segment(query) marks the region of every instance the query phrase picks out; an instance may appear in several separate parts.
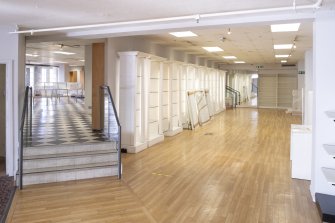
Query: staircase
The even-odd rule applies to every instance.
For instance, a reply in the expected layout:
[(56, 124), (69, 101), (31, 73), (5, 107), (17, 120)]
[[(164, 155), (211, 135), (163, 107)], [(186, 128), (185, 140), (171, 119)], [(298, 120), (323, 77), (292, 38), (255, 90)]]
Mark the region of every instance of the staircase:
[(228, 103), (229, 101), (229, 104), (226, 104), (226, 107), (231, 108), (229, 107), (233, 108), (236, 108), (237, 105), (240, 105), (241, 101), (241, 96), (240, 92), (234, 89), (227, 85), (226, 86), (226, 99)]
[[(20, 132), (21, 137), (20, 146), (18, 180), (20, 190), (25, 185), (67, 181), (110, 176), (117, 176), (121, 179), (121, 129), (111, 94), (108, 86), (101, 86), (100, 91), (101, 101), (100, 116), (101, 132), (95, 134), (94, 139), (85, 143), (69, 144), (42, 145), (40, 146), (30, 143), (37, 131), (41, 131), (41, 129), (35, 129), (32, 127), (33, 111), (32, 89), (28, 87), (26, 89)], [(47, 133), (48, 129), (45, 123), (49, 122), (58, 126), (59, 122), (55, 123), (55, 119), (59, 119), (59, 116), (48, 117), (46, 115), (40, 119), (45, 125), (42, 128), (45, 134), (39, 134), (38, 137), (43, 137)], [(86, 136), (92, 134), (91, 128), (81, 128), (82, 124), (78, 126), (73, 124), (71, 127), (77, 129)], [(69, 116), (70, 111), (56, 111)], [(89, 119), (86, 115), (80, 114), (85, 119)], [(74, 120), (70, 118), (72, 123), (79, 121)], [(64, 127), (63, 122), (59, 124)], [(78, 139), (79, 143), (83, 138)]]
[(57, 182), (92, 178), (99, 177), (114, 176), (118, 175), (118, 156), (115, 142), (108, 142), (82, 145), (84, 144), (76, 144), (69, 146), (43, 147), (28, 147), (24, 148), (23, 157), (23, 185)]

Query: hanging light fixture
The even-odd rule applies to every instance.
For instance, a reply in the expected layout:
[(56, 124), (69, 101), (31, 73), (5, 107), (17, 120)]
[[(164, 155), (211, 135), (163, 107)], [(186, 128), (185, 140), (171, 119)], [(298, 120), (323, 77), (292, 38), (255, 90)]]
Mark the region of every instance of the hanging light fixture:
[(231, 33), (231, 31), (229, 27), (228, 30), (227, 34), (230, 35)]

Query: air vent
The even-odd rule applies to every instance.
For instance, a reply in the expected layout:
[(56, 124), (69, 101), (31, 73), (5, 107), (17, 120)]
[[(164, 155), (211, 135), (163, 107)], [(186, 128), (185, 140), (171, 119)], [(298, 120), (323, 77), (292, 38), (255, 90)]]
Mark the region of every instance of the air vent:
[(280, 66), (285, 67), (295, 67), (297, 65), (293, 64), (283, 64)]

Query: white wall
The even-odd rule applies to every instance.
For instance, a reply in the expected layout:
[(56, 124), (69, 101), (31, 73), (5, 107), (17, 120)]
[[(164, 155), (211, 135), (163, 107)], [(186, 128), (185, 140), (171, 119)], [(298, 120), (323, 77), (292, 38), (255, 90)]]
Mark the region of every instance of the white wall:
[(19, 122), (22, 111), (24, 97), (25, 83), (25, 38), (21, 35), (13, 34), (9, 34), (9, 32), (15, 30), (15, 26), (0, 26), (0, 61), (4, 62), (8, 62), (10, 67), (9, 70), (13, 73), (10, 75), (11, 79), (11, 83), (7, 83), (7, 85), (11, 91), (7, 91), (7, 100), (10, 100), (9, 106), (10, 106), (9, 110), (7, 114), (7, 119), (11, 122), (8, 126), (7, 131), (9, 138), (6, 150), (7, 150), (7, 157), (6, 170), (8, 175), (13, 176), (17, 169), (18, 149)]
[(70, 69), (68, 64), (58, 64), (59, 68), (58, 78), (58, 82), (68, 82), (69, 80), (69, 71)]
[[(305, 75), (303, 74), (298, 74), (298, 90), (300, 91), (305, 88)], [(305, 59), (303, 59), (299, 61), (297, 65), (298, 71), (305, 71)]]
[[(314, 44), (313, 42), (314, 72), (313, 81), (314, 87), (314, 101), (313, 124), (313, 150), (311, 191), (313, 196), (316, 193), (321, 193), (335, 195), (335, 187), (328, 182), (322, 170), (325, 167), (335, 169), (335, 165), (335, 161), (332, 157), (328, 155), (324, 148), (323, 144), (334, 144), (335, 140), (335, 130), (334, 119), (328, 118), (324, 111), (335, 110), (335, 100), (332, 99), (335, 95), (335, 77), (334, 73), (335, 67), (334, 58), (335, 46), (334, 42), (335, 36), (335, 16), (333, 12), (327, 12), (317, 11), (316, 18), (314, 25)], [(333, 172), (335, 177), (335, 170)]]

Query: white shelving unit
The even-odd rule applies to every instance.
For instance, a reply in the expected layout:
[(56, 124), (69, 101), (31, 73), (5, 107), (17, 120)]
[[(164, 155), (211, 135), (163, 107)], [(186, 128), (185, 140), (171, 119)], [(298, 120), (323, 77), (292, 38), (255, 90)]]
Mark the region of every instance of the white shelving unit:
[(181, 119), (183, 128), (188, 128), (189, 126), (190, 121), (189, 116), (187, 102), (187, 88), (188, 90), (187, 81), (187, 67), (184, 65), (180, 65), (179, 70), (180, 68), (180, 102), (181, 110), (180, 115), (181, 113)]
[(130, 152), (137, 152), (147, 148), (146, 135), (146, 108), (147, 98), (145, 97), (146, 91), (145, 84), (145, 77), (147, 60), (147, 55), (136, 52), (123, 52), (119, 53), (120, 61), (120, 92), (119, 92), (121, 104), (119, 105), (120, 123), (122, 127), (121, 137), (122, 141), (122, 147), (127, 149)]
[[(330, 141), (326, 142), (325, 142), (322, 146), (324, 150), (322, 152), (322, 150), (318, 153), (319, 159), (323, 159), (322, 160), (316, 170), (319, 174), (317, 177), (319, 177), (318, 181), (319, 185), (318, 191), (322, 186), (322, 193), (325, 194), (331, 195), (335, 196), (335, 143), (330, 143)], [(329, 111), (324, 111), (324, 114), (328, 120), (329, 121), (327, 126), (325, 126), (329, 129), (323, 133), (328, 136), (330, 136), (324, 139), (332, 140), (334, 139), (333, 135), (329, 135), (326, 133), (330, 133), (334, 131), (335, 131), (334, 121), (335, 119), (335, 110), (327, 110)]]
[(183, 129), (189, 127), (190, 119), (188, 107), (187, 94), (188, 91), (199, 90), (206, 92), (206, 99), (210, 97), (211, 107), (216, 109), (210, 113), (213, 115), (223, 110), (225, 105), (224, 99), (225, 91), (225, 71), (220, 71), (215, 69), (173, 61), (153, 55), (135, 51), (119, 52), (120, 73), (119, 94), (120, 98), (119, 111), (122, 130), (122, 147), (127, 149), (128, 153), (136, 153), (164, 140), (164, 136), (172, 136), (180, 133)]
[(292, 91), (297, 89), (298, 85), (297, 84), (297, 75), (281, 74), (260, 74), (258, 82), (258, 107), (279, 108), (292, 108), (292, 99), (293, 101)]
[(271, 75), (259, 75), (258, 85), (258, 106), (261, 107), (277, 107), (277, 76)]
[(181, 107), (180, 102), (181, 98), (180, 91), (180, 75), (181, 71), (180, 64), (176, 63), (169, 63), (169, 77), (167, 83), (168, 81), (169, 94), (167, 99), (169, 100), (169, 108), (168, 112), (169, 122), (168, 129), (164, 133), (165, 136), (171, 136), (175, 135), (179, 133), (183, 130), (181, 122)]
[(280, 107), (285, 108), (289, 108), (292, 106), (292, 102), (293, 98), (292, 93), (293, 90), (297, 89), (297, 78), (296, 76), (280, 74), (278, 76), (278, 102), (277, 106)]
[(163, 107), (162, 109), (163, 104), (162, 93), (163, 68), (163, 64), (164, 58), (152, 57), (151, 55), (150, 60), (150, 69), (148, 89), (148, 97), (149, 95), (148, 102), (148, 145), (149, 147), (160, 142), (164, 140), (163, 129), (163, 119), (162, 121), (163, 115), (162, 116)]

